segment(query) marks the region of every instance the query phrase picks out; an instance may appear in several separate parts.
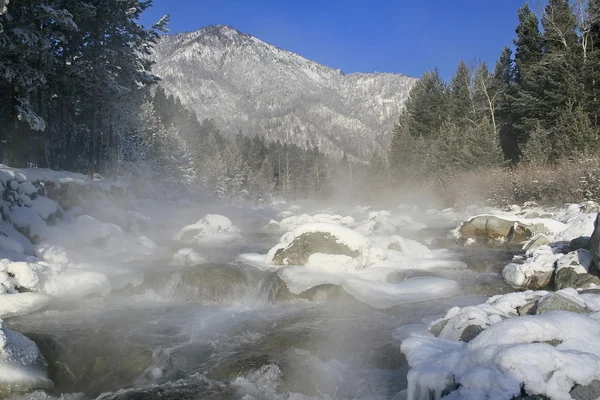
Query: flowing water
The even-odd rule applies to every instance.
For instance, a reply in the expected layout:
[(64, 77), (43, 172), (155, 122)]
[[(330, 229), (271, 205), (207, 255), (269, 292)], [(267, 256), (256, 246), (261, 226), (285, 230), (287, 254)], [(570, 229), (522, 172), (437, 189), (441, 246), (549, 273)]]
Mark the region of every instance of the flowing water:
[[(105, 297), (91, 297), (57, 303), (42, 312), (7, 320), (9, 327), (25, 334), (35, 340), (49, 364), (49, 375), (56, 387), (47, 392), (53, 396), (69, 393), (83, 393), (76, 398), (124, 399), (391, 399), (406, 387), (407, 362), (393, 333), (398, 327), (431, 321), (454, 305), (478, 304), (491, 295), (507, 291), (496, 266), (506, 262), (507, 253), (473, 249), (456, 253), (472, 267), (462, 271), (408, 271), (403, 275), (435, 275), (457, 280), (464, 292), (455, 298), (399, 305), (385, 310), (375, 309), (352, 298), (340, 288), (324, 285), (301, 296), (291, 296), (275, 273), (232, 263), (237, 255), (244, 252), (264, 253), (277, 242), (280, 234), (266, 234), (260, 230), (265, 221), (245, 226), (243, 243), (215, 246), (196, 246), (212, 263), (208, 265), (180, 268), (168, 267), (168, 260), (128, 264), (129, 268), (143, 272), (144, 282), (139, 286), (127, 285)], [(163, 241), (171, 254), (182, 245)], [(23, 398), (46, 398), (40, 392)], [(443, 237), (447, 230), (437, 229)]]

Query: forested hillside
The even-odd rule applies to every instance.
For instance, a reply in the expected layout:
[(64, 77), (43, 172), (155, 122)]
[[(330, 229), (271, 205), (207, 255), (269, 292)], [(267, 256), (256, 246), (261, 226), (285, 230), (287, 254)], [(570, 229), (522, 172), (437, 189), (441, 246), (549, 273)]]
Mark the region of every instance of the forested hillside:
[(412, 91), (404, 112), (396, 126), (389, 156), (389, 164), (395, 176), (405, 178), (437, 177), (444, 181), (449, 175), (497, 166), (534, 165), (546, 165), (598, 157), (600, 98), (600, 4), (597, 0), (585, 1), (550, 0), (539, 18), (527, 4), (519, 10), (514, 51), (509, 45), (503, 50), (495, 66), (491, 69), (484, 63), (470, 65), (463, 61), (458, 67), (454, 78), (448, 83), (441, 78), (437, 70), (425, 73)]

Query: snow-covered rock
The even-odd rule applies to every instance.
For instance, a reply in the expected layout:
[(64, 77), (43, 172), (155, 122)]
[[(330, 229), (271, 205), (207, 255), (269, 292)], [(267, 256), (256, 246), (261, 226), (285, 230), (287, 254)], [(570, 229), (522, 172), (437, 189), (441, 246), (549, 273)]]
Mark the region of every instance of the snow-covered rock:
[(268, 252), (267, 258), (271, 263), (279, 265), (305, 265), (312, 254), (321, 253), (347, 256), (358, 261), (358, 267), (364, 268), (386, 257), (386, 251), (374, 245), (364, 236), (357, 232), (339, 225), (328, 223), (310, 223), (301, 226), (283, 235), (279, 243)]
[(215, 214), (207, 214), (200, 220), (194, 224), (185, 227), (176, 235), (175, 239), (183, 241), (225, 241), (238, 239), (241, 237), (239, 228), (235, 227), (230, 219), (224, 216)]
[(549, 246), (540, 246), (534, 250), (524, 258), (520, 256), (516, 256), (513, 261), (505, 266), (502, 272), (504, 280), (513, 287), (517, 289), (524, 289), (533, 290), (542, 289), (546, 287), (551, 283), (555, 268), (556, 261), (562, 257), (562, 254)]
[(561, 311), (540, 315), (519, 317), (504, 320), (488, 328), (468, 343), (425, 336), (414, 336), (405, 340), (401, 346), (411, 368), (408, 375), (408, 399), (421, 399), (433, 392), (439, 397), (443, 390), (449, 390), (448, 399), (482, 399), (486, 398), (509, 399), (520, 396), (522, 391), (531, 395), (544, 395), (554, 399), (571, 399), (570, 392), (577, 385), (587, 385), (600, 378), (600, 321), (588, 316)]
[(399, 252), (406, 256), (414, 258), (433, 258), (433, 254), (431, 250), (424, 245), (416, 241), (404, 238), (398, 235), (394, 235), (385, 240), (389, 243), (385, 248)]
[(556, 263), (556, 270), (554, 279), (555, 289), (572, 288), (578, 288), (585, 289), (596, 286), (600, 286), (600, 278), (589, 273), (591, 267), (593, 262), (591, 252), (582, 248), (562, 256)]
[(353, 217), (349, 216), (344, 217), (340, 215), (322, 214), (311, 215), (307, 214), (303, 214), (298, 216), (290, 216), (283, 219), (279, 222), (280, 228), (285, 231), (290, 231), (302, 225), (312, 223), (329, 223), (343, 226), (347, 226), (351, 225), (355, 222)]
[(487, 398), (510, 399), (521, 395), (521, 389), (530, 395), (544, 395), (554, 399), (571, 399), (569, 393), (576, 387), (589, 385), (600, 378), (600, 325), (597, 312), (600, 307), (600, 295), (590, 294), (578, 294), (574, 289), (566, 289), (554, 293), (529, 291), (492, 297), (487, 303), (477, 306), (451, 309), (443, 319), (433, 322), (430, 329), (437, 337), (417, 329), (403, 337), (401, 348), (407, 359), (411, 368), (408, 375), (408, 399), (420, 399), (432, 395), (439, 397), (442, 392), (446, 391), (448, 399), (471, 399)]
[(22, 392), (37, 388), (49, 388), (54, 387), (52, 383), (47, 377), (44, 367), (44, 361), (35, 343), (26, 337), (17, 332), (11, 330), (4, 327), (2, 320), (0, 320), (0, 397), (5, 397), (11, 393)]
[(462, 223), (455, 231), (455, 235), (457, 239), (464, 242), (469, 239), (475, 239), (478, 243), (491, 245), (514, 244), (521, 244), (529, 240), (538, 234), (542, 234), (553, 237), (566, 229), (566, 225), (553, 219), (547, 218), (525, 218), (509, 214), (486, 214), (474, 216)]
[(169, 266), (173, 267), (177, 267), (192, 266), (202, 264), (207, 262), (206, 258), (204, 258), (201, 254), (197, 253), (194, 249), (188, 248), (184, 248), (177, 251), (172, 257), (170, 261)]

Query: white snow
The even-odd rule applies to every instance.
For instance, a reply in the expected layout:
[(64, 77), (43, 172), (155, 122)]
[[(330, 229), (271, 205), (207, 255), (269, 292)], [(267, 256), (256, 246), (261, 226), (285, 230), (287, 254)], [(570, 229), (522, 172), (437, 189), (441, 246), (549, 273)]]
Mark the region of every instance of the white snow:
[(174, 267), (192, 266), (202, 264), (208, 261), (201, 255), (191, 248), (184, 248), (179, 250), (172, 256), (169, 266)]
[(272, 261), (278, 251), (289, 247), (295, 239), (304, 234), (309, 233), (320, 232), (327, 233), (336, 238), (336, 241), (346, 246), (352, 251), (358, 251), (360, 254), (358, 258), (358, 264), (360, 268), (364, 268), (386, 258), (386, 251), (376, 246), (372, 245), (366, 237), (357, 232), (342, 226), (330, 223), (309, 223), (300, 226), (283, 235), (279, 244), (274, 247), (268, 252), (267, 259)]
[(188, 241), (192, 239), (196, 241), (229, 241), (239, 239), (241, 238), (240, 231), (237, 227), (235, 227), (230, 219), (224, 216), (215, 214), (207, 214), (200, 220), (194, 224), (184, 227), (175, 237), (176, 240)]
[(417, 302), (453, 296), (459, 293), (460, 289), (458, 283), (452, 280), (434, 277), (417, 277), (395, 284), (374, 280), (348, 273), (334, 273), (302, 267), (290, 266), (280, 270), (279, 274), (293, 294), (299, 294), (315, 286), (323, 284), (329, 284), (341, 286), (351, 295), (357, 299), (375, 308), (383, 309), (410, 302)]
[(344, 217), (340, 215), (322, 214), (311, 215), (303, 214), (299, 216), (289, 216), (283, 219), (279, 223), (281, 229), (288, 231), (292, 230), (304, 224), (321, 222), (322, 223), (330, 223), (345, 226), (350, 226), (355, 222), (353, 217), (349, 216)]
[(31, 292), (29, 293), (22, 293), (6, 294), (0, 295), (0, 318), (5, 318), (15, 316), (28, 314), (39, 310), (50, 304), (53, 298), (47, 294)]
[[(461, 386), (446, 398), (450, 399), (509, 399), (520, 395), (522, 385), (527, 393), (545, 395), (553, 399), (571, 399), (569, 393), (575, 384), (588, 385), (592, 380), (600, 379), (600, 322), (584, 315), (560, 311), (540, 315), (519, 317), (503, 320), (485, 330), (469, 343), (424, 336), (414, 336), (407, 339), (401, 345), (402, 352), (406, 355), (411, 369), (408, 375), (408, 400), (428, 398), (430, 390), (438, 397), (443, 390), (454, 382)], [(561, 341), (556, 347), (546, 342), (553, 340)]]
[(556, 261), (563, 256), (550, 246), (540, 246), (532, 251), (528, 257), (523, 260), (519, 258), (515, 257), (515, 261), (508, 264), (504, 267), (502, 274), (506, 282), (515, 288), (524, 288), (531, 278), (537, 274), (546, 274), (554, 271)]

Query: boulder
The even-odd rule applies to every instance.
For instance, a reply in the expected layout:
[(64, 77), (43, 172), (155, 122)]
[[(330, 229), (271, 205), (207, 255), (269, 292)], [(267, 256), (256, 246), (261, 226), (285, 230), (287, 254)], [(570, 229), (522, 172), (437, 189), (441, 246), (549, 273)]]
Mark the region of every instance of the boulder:
[(582, 209), (584, 213), (596, 213), (600, 212), (600, 205), (596, 202), (592, 201), (588, 201), (582, 205)]
[(360, 252), (352, 250), (346, 245), (339, 242), (337, 238), (328, 232), (308, 232), (296, 237), (289, 247), (277, 250), (273, 258), (273, 263), (279, 265), (291, 264), (292, 265), (304, 265), (308, 262), (309, 256), (316, 253), (329, 254), (344, 255), (355, 258), (359, 256)]
[(482, 244), (492, 245), (519, 244), (528, 241), (538, 234), (543, 234), (547, 235), (551, 233), (547, 227), (543, 224), (534, 219), (532, 222), (527, 224), (517, 220), (506, 219), (495, 215), (481, 215), (472, 218), (461, 225), (458, 230), (459, 237), (463, 240), (473, 239)]
[(523, 251), (527, 252), (528, 251), (533, 250), (541, 246), (547, 245), (551, 244), (547, 236), (543, 234), (538, 234), (532, 238), (526, 243), (523, 246)]
[(300, 293), (299, 297), (307, 300), (316, 301), (351, 301), (356, 299), (347, 292), (342, 286), (330, 284), (322, 284), (313, 287), (301, 293)]
[(106, 391), (119, 389), (124, 386), (131, 385), (153, 362), (153, 349), (141, 347), (130, 344), (125, 345), (124, 338), (108, 329), (95, 329), (89, 325), (72, 329), (72, 335), (61, 337), (44, 333), (32, 333), (28, 335), (35, 341), (48, 364), (48, 376), (54, 383), (54, 388), (49, 392), (58, 395), (62, 393), (81, 392), (85, 391), (87, 395), (94, 397)]
[(166, 285), (165, 290), (169, 296), (177, 300), (190, 301), (196, 301), (212, 303), (221, 303), (231, 301), (242, 298), (249, 293), (250, 283), (249, 277), (243, 267), (224, 264), (201, 264), (203, 265), (185, 268), (175, 273)]
[(552, 283), (555, 270), (555, 263), (563, 254), (555, 254), (552, 248), (548, 246), (541, 246), (531, 253), (529, 257), (524, 259), (516, 257), (514, 261), (506, 265), (502, 271), (502, 275), (505, 281), (515, 289), (526, 290), (536, 290), (543, 289)]
[(560, 310), (563, 311), (567, 311), (582, 314), (588, 312), (588, 309), (584, 306), (575, 301), (564, 296), (558, 293), (552, 293), (540, 299), (537, 304), (536, 315), (543, 314), (547, 312)]
[(588, 249), (589, 251), (591, 237), (585, 236), (581, 236), (574, 239), (572, 239), (569, 243), (569, 247), (571, 251), (573, 251), (581, 249)]
[(592, 262), (592, 258), (591, 254), (588, 250), (580, 249), (563, 256), (558, 260), (554, 280), (556, 290), (567, 288), (577, 288), (586, 289), (593, 285), (600, 285), (600, 278), (589, 273)]
[(600, 214), (598, 214), (595, 221), (594, 226), (594, 230), (591, 236), (589, 244), (589, 249), (591, 252), (593, 261), (596, 266), (600, 266)]
[(590, 384), (586, 385), (577, 385), (571, 390), (570, 394), (574, 400), (597, 400), (600, 396), (600, 380), (593, 380)]

